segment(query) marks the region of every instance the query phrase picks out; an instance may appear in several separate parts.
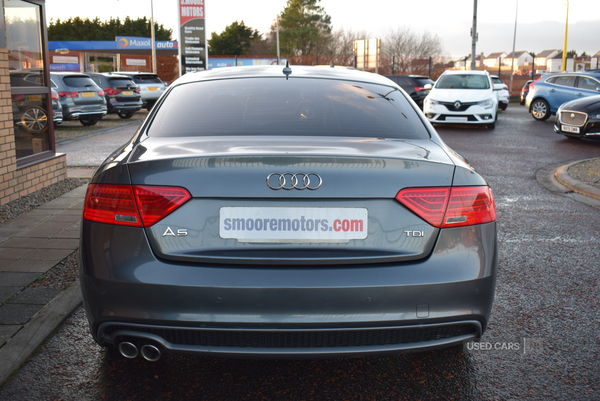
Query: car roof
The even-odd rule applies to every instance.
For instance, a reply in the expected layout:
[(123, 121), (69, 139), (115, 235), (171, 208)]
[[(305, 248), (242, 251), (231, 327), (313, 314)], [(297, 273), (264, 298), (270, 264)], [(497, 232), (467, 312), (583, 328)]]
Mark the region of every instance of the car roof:
[(489, 73), (487, 71), (473, 70), (447, 70), (442, 74), (455, 75), (488, 75), (489, 77)]
[[(242, 67), (226, 67), (202, 71), (186, 74), (173, 83), (178, 84), (211, 80), (224, 79), (251, 78), (284, 77), (283, 66), (246, 66)], [(302, 78), (335, 79), (380, 84), (387, 86), (396, 86), (393, 82), (384, 76), (354, 69), (345, 68), (290, 65), (291, 71), (290, 78)]]
[(80, 76), (89, 77), (91, 76), (87, 73), (71, 72), (50, 72), (51, 75), (60, 76)]

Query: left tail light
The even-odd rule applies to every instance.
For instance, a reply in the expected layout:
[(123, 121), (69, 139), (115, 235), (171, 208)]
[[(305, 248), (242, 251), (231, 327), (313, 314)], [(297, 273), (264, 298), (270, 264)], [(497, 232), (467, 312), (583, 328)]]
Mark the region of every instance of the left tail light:
[(55, 100), (59, 100), (59, 96), (58, 93), (54, 92), (53, 93), (52, 91), (51, 98)]
[(476, 187), (407, 188), (398, 192), (396, 199), (402, 204), (431, 225), (438, 228), (447, 228), (473, 225), (496, 221), (495, 205), (491, 188), (484, 186), (474, 186)]
[(83, 213), (83, 219), (108, 224), (138, 227), (149, 227), (155, 224), (187, 202), (192, 197), (186, 188), (176, 187), (142, 186), (99, 184), (90, 184), (87, 189)]

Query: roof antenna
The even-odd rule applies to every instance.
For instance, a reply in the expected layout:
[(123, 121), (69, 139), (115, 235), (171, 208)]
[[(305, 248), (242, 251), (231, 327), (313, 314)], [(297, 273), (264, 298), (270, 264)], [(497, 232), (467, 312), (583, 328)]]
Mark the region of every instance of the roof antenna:
[(286, 76), (286, 80), (290, 79), (289, 78), (289, 76), (292, 72), (292, 68), (291, 70), (289, 63), (289, 59), (288, 61), (287, 59), (285, 69), (284, 67), (283, 72)]

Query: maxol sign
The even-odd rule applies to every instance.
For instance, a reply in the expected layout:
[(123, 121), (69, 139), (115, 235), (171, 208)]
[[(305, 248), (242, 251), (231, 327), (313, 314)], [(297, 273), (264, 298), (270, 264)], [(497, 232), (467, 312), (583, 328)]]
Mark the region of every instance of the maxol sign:
[[(116, 36), (117, 49), (138, 49), (143, 50), (152, 48), (151, 43), (151, 38), (138, 37), (120, 36)], [(156, 41), (156, 49), (177, 49), (179, 44), (175, 41)]]

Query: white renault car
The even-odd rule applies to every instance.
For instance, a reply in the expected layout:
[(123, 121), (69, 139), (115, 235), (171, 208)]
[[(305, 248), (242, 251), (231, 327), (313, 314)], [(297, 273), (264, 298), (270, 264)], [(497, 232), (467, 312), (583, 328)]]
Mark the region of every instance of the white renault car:
[(423, 112), (430, 122), (436, 124), (474, 124), (494, 129), (498, 111), (498, 96), (488, 71), (466, 70), (448, 70), (442, 74), (431, 89), (429, 94), (424, 101)]

